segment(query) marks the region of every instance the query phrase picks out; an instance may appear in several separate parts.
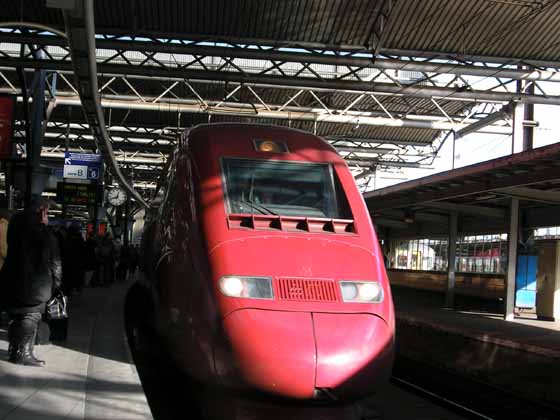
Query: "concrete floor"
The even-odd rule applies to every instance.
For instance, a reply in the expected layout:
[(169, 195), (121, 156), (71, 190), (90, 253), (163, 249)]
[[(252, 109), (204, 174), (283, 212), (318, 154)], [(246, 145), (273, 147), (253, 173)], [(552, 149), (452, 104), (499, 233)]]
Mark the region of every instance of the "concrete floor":
[(393, 296), (397, 318), (429, 325), (441, 330), (459, 334), (476, 339), (482, 340), (560, 359), (560, 322), (543, 321), (535, 319), (534, 315), (523, 312), (511, 322), (504, 321), (501, 314), (474, 310), (457, 310), (453, 311), (443, 308), (443, 295), (430, 294), (425, 292), (403, 287), (398, 287), (393, 289)]
[(109, 288), (85, 289), (82, 293), (71, 298), (69, 335), (66, 341), (36, 347), (36, 355), (47, 362), (47, 366), (40, 368), (17, 366), (7, 362), (7, 344), (5, 324), (0, 330), (0, 420), (67, 419), (76, 420), (119, 419), (134, 420), (152, 418), (135, 366), (131, 362), (124, 332), (123, 304), (128, 285), (120, 284)]

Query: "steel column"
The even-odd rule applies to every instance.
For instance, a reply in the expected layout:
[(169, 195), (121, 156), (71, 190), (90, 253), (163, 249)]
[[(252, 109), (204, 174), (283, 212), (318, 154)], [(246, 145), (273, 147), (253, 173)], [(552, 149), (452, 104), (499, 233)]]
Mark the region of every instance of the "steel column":
[(517, 249), (519, 225), (519, 199), (512, 197), (510, 207), (510, 223), (508, 237), (508, 265), (506, 281), (506, 301), (504, 317), (506, 321), (514, 321), (516, 275), (517, 263)]
[(455, 294), (454, 290), (455, 286), (455, 276), (456, 254), (457, 235), (458, 227), (458, 212), (451, 212), (449, 215), (449, 225), (448, 248), (448, 267), (447, 271), (448, 277), (445, 304), (445, 308), (453, 309), (455, 301)]
[(31, 150), (27, 151), (33, 170), (37, 169), (39, 165), (42, 143), (42, 126), (45, 107), (45, 99), (44, 95), (45, 89), (45, 70), (38, 70), (36, 76), (36, 84), (34, 87), (32, 108), (31, 117)]
[[(533, 149), (534, 126), (530, 125), (534, 120), (534, 104), (528, 103), (524, 105), (524, 109), (523, 132), (523, 150), (529, 150)], [(526, 89), (528, 94), (534, 94), (534, 84), (530, 83)]]
[[(534, 105), (530, 103), (517, 103), (513, 113), (513, 125), (512, 148), (512, 153), (519, 153), (533, 148), (533, 126), (530, 125), (534, 118)], [(530, 94), (534, 93), (534, 86), (532, 83), (528, 84), (524, 81), (517, 81), (517, 92)]]
[[(21, 96), (23, 105), (22, 109), (25, 128), (25, 142), (26, 150), (29, 152), (32, 148), (30, 120), (29, 115), (29, 99), (26, 76), (25, 72), (22, 68), (18, 68), (18, 74), (21, 87)], [(31, 156), (28, 152), (25, 165), (26, 183), (24, 199), (26, 207), (28, 205), (31, 199), (31, 181), (32, 175)], [(15, 206), (15, 202), (10, 204)]]

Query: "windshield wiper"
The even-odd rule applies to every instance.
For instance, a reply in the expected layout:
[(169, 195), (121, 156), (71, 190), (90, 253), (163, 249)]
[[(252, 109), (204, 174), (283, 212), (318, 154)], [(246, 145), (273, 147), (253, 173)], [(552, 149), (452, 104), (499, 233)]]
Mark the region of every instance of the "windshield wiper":
[(262, 214), (266, 214), (277, 215), (277, 213), (273, 211), (269, 208), (261, 204), (255, 203), (254, 201), (248, 200), (244, 200), (241, 202), (245, 202), (249, 204), (253, 209), (257, 210)]
[(256, 212), (260, 214), (269, 214), (276, 215), (276, 213), (266, 207), (252, 201), (243, 199), (239, 199), (237, 200), (233, 200), (232, 203), (236, 203), (236, 207), (238, 207), (238, 211), (243, 213), (247, 207)]

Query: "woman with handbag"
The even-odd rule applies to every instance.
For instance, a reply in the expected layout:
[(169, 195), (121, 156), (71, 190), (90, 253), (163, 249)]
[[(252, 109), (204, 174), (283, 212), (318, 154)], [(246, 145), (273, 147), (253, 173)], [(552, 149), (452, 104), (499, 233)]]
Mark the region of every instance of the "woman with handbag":
[(12, 219), (8, 231), (8, 252), (2, 273), (6, 288), (8, 311), (12, 319), (9, 329), (9, 361), (16, 364), (35, 366), (43, 366), (45, 362), (36, 358), (34, 354), (34, 347), (38, 324), (45, 309), (46, 303), (51, 297), (54, 290), (60, 287), (62, 270), (57, 240), (47, 228), (50, 203), (47, 199), (39, 198), (33, 200), (28, 208), (18, 214)]

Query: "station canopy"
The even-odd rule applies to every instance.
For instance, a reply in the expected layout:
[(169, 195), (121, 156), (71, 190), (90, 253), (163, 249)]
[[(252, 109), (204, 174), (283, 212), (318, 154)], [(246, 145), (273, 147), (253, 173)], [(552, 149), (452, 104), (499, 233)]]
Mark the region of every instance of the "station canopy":
[[(220, 1), (210, 0), (95, 0), (94, 5), (98, 83), (106, 123), (118, 163), (133, 178), (135, 186), (148, 194), (180, 132), (198, 123), (234, 121), (281, 125), (305, 130), (326, 138), (344, 156), (364, 191), (372, 188), (371, 179), (377, 171), (397, 171), (406, 167), (430, 168), (444, 140), (473, 130), (501, 135), (512, 135), (511, 111), (517, 103), (560, 104), (560, 97), (548, 93), (542, 82), (560, 81), (560, 2), (543, 0), (303, 0), (297, 1), (245, 0)], [(95, 151), (95, 140), (85, 119), (75, 83), (67, 40), (57, 32), (66, 30), (60, 7), (71, 7), (77, 0), (0, 0), (0, 93), (21, 95), (23, 73), (29, 89), (36, 69), (46, 70), (48, 108), (42, 157), (49, 161), (60, 161), (67, 143), (71, 150)], [(25, 138), (22, 107), (17, 116), (16, 138)]]

